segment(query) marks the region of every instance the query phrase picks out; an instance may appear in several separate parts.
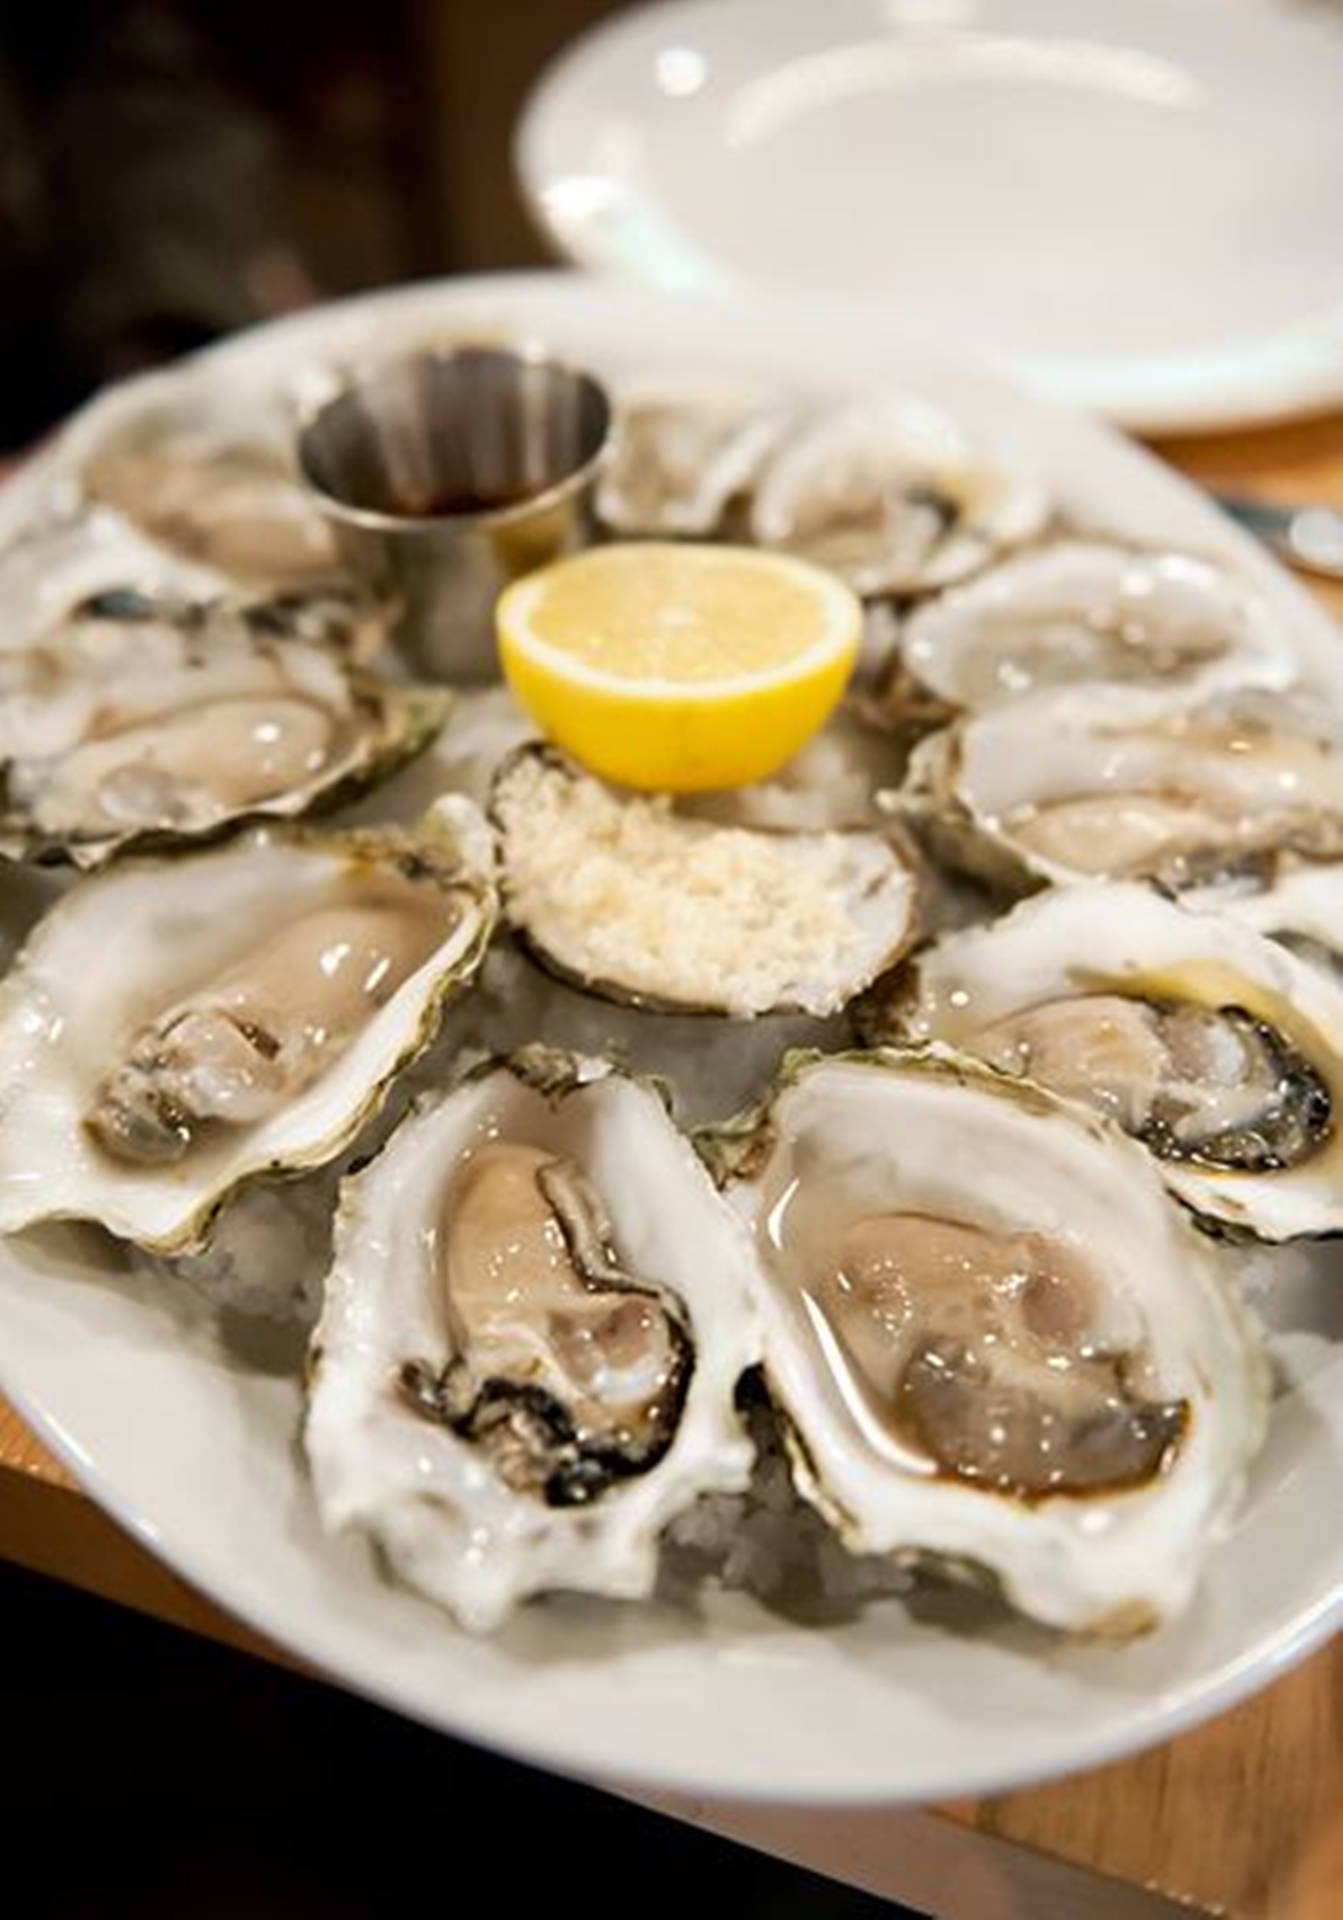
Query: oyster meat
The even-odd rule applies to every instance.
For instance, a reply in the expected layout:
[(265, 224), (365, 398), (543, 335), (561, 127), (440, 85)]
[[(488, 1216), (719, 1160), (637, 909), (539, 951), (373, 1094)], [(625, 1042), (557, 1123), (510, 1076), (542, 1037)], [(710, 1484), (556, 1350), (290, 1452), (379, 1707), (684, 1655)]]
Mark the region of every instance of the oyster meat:
[(1296, 660), (1279, 618), (1257, 594), (1208, 561), (1184, 554), (1141, 551), (1094, 541), (1060, 541), (1014, 557), (913, 611), (901, 631), (887, 698), (898, 716), (907, 700), (907, 682), (953, 709), (993, 707), (1042, 689), (1078, 683), (1142, 686), (1162, 705), (1185, 704), (1233, 686), (1287, 687), (1296, 676)]
[(327, 643), (358, 617), (346, 602), (278, 600), (242, 606), (155, 600), (130, 588), (95, 595), (32, 648), (0, 653), (0, 855), (94, 868), (137, 841), (185, 841), (210, 837), (256, 816), (288, 817), (373, 784), (429, 743), (445, 721), (451, 699), (441, 690), (394, 686), (344, 663)]
[(337, 1156), (383, 1102), (398, 1071), (434, 1039), (444, 1005), (473, 975), (491, 935), (495, 909), (485, 824), (468, 802), (445, 798), (418, 829), (333, 834), (259, 831), (217, 851), (177, 859), (128, 862), (72, 891), (37, 924), (0, 992), (0, 1232), (52, 1217), (85, 1217), (155, 1251), (173, 1252), (198, 1242), (222, 1200), (252, 1175), (316, 1167)]
[(988, 1576), (1024, 1614), (1055, 1627), (1123, 1637), (1174, 1615), (1189, 1601), (1202, 1559), (1230, 1521), (1264, 1429), (1268, 1380), (1257, 1342), (1218, 1268), (1218, 1253), (1169, 1202), (1149, 1160), (1117, 1131), (1046, 1094), (942, 1051), (823, 1057), (791, 1064), (770, 1107), (706, 1145), (729, 1179), (728, 1195), (753, 1229), (761, 1271), (766, 1382), (790, 1429), (795, 1484), (856, 1552), (906, 1556)]
[(720, 530), (731, 506), (746, 493), (765, 458), (787, 429), (790, 416), (774, 397), (719, 383), (642, 382), (617, 393), (613, 444), (597, 492), (597, 512), (610, 530), (624, 537), (706, 537)]
[(1198, 1212), (1229, 1227), (1276, 1240), (1343, 1230), (1343, 988), (1249, 928), (1224, 916), (1193, 913), (1140, 885), (1083, 885), (1037, 896), (994, 925), (945, 936), (865, 1012), (865, 1029), (878, 1039), (943, 1040), (1008, 1074), (1025, 1076), (1110, 1117), (1152, 1151), (1171, 1190)]
[(783, 548), (842, 574), (863, 596), (915, 594), (967, 577), (1000, 554), (1037, 536), (1050, 514), (1048, 497), (1033, 477), (997, 457), (971, 448), (953, 422), (922, 400), (889, 397), (816, 415), (775, 453), (760, 476), (751, 509), (751, 531), (760, 544)]
[(373, 1535), (397, 1572), (475, 1631), (492, 1630), (526, 1596), (555, 1587), (633, 1598), (652, 1591), (661, 1529), (702, 1493), (741, 1491), (749, 1476), (751, 1449), (733, 1408), (735, 1381), (758, 1356), (749, 1241), (652, 1089), (593, 1062), (536, 1048), (481, 1073), (405, 1122), (367, 1169), (343, 1184), (333, 1263), (311, 1358), (305, 1442), (324, 1521), (331, 1530), (359, 1527)]
[(544, 965), (589, 991), (653, 1008), (724, 1013), (745, 1017), (794, 1009), (822, 1017), (838, 1010), (896, 959), (916, 933), (917, 880), (913, 858), (890, 834), (866, 831), (777, 832), (726, 826), (676, 813), (664, 797), (621, 796), (545, 747), (530, 746), (505, 761), (495, 782), (490, 810), (499, 828), (506, 913), (515, 932)]
[(943, 858), (991, 882), (1017, 887), (1090, 878), (1151, 879), (1180, 890), (1213, 880), (1285, 848), (1323, 860), (1343, 855), (1343, 755), (1333, 717), (1263, 693), (1243, 692), (1156, 717), (1144, 703), (1071, 691), (1043, 695), (970, 718), (923, 741), (915, 750), (897, 806), (922, 824)]

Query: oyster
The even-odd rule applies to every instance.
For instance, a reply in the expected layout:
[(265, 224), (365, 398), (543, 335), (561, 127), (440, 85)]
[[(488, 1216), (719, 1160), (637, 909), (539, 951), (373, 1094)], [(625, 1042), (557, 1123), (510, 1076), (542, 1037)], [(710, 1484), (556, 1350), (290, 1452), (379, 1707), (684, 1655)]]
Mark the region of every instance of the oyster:
[(1009, 559), (911, 613), (901, 631), (887, 697), (898, 717), (908, 703), (909, 685), (953, 709), (993, 707), (1041, 689), (1080, 682), (1146, 687), (1162, 705), (1183, 704), (1237, 685), (1284, 688), (1296, 677), (1296, 662), (1279, 617), (1248, 587), (1205, 560), (1178, 553), (1147, 553), (1094, 541), (1061, 541)]
[(494, 783), (491, 811), (499, 829), (506, 914), (516, 934), (548, 968), (592, 992), (659, 1009), (726, 1013), (745, 1017), (793, 1009), (820, 1016), (836, 1012), (898, 957), (915, 934), (917, 882), (913, 861), (888, 834), (864, 831), (789, 833), (724, 826), (675, 813), (665, 797), (621, 796), (545, 747), (529, 746), (504, 761)]
[(118, 511), (134, 526), (171, 552), (230, 577), (257, 585), (298, 586), (338, 575), (341, 569), (332, 531), (281, 449), (260, 438), (237, 437), (224, 422), (195, 421), (187, 413), (137, 424), (131, 435), (113, 438), (93, 454), (83, 472), (86, 496)]
[(210, 837), (257, 816), (293, 816), (373, 784), (429, 743), (446, 718), (451, 698), (439, 690), (395, 687), (344, 664), (326, 643), (357, 617), (347, 602), (285, 598), (243, 606), (158, 600), (121, 588), (90, 598), (38, 644), (0, 655), (0, 855), (94, 868), (137, 841), (174, 842)]
[(724, 384), (667, 382), (634, 385), (617, 395), (615, 429), (611, 451), (597, 491), (597, 511), (608, 528), (625, 537), (709, 536), (719, 530), (733, 502), (745, 494), (763, 461), (787, 428), (789, 416), (775, 398)]
[(968, 445), (954, 423), (923, 401), (891, 397), (815, 416), (770, 459), (758, 481), (751, 512), (752, 534), (762, 545), (781, 547), (840, 573), (864, 596), (921, 592), (970, 576), (998, 554), (1036, 537), (1051, 511), (1044, 490), (1027, 474)]
[(1343, 990), (1252, 930), (1223, 916), (1192, 913), (1135, 883), (1056, 890), (1022, 904), (998, 923), (944, 937), (864, 1015), (866, 1031), (880, 1039), (942, 1040), (1009, 1074), (1027, 1077), (1106, 1114), (1150, 1149), (1173, 1191), (1196, 1211), (1227, 1226), (1276, 1240), (1343, 1230)]
[(1045, 1093), (938, 1050), (794, 1061), (769, 1108), (705, 1144), (729, 1177), (728, 1196), (753, 1228), (761, 1271), (766, 1381), (790, 1428), (794, 1482), (856, 1552), (907, 1556), (986, 1572), (1019, 1610), (1050, 1626), (1120, 1636), (1173, 1616), (1189, 1601), (1201, 1560), (1230, 1520), (1264, 1429), (1268, 1383), (1259, 1347), (1219, 1270), (1217, 1252), (1170, 1203), (1148, 1158), (1114, 1129)]
[(256, 1174), (315, 1167), (337, 1156), (381, 1105), (398, 1071), (433, 1039), (444, 1005), (475, 972), (491, 935), (495, 907), (485, 822), (466, 801), (445, 798), (418, 829), (329, 834), (261, 831), (194, 858), (130, 861), (72, 891), (38, 923), (0, 992), (0, 1232), (59, 1217), (89, 1218), (154, 1251), (174, 1252), (200, 1240), (213, 1213), (234, 1188)]
[(945, 859), (993, 883), (1018, 887), (1091, 878), (1151, 878), (1177, 890), (1208, 882), (1284, 848), (1322, 859), (1343, 856), (1343, 755), (1333, 717), (1261, 693), (1241, 692), (1162, 716), (1114, 692), (1103, 698), (1074, 691), (1043, 695), (964, 720), (918, 744), (896, 806), (921, 824)]
[(595, 1063), (536, 1049), (483, 1073), (405, 1121), (368, 1169), (343, 1184), (334, 1258), (312, 1354), (305, 1443), (325, 1526), (368, 1530), (401, 1576), (477, 1631), (493, 1630), (525, 1596), (556, 1587), (636, 1599), (652, 1591), (661, 1529), (702, 1493), (745, 1488), (752, 1451), (733, 1409), (736, 1379), (758, 1357), (749, 1242), (653, 1090)]

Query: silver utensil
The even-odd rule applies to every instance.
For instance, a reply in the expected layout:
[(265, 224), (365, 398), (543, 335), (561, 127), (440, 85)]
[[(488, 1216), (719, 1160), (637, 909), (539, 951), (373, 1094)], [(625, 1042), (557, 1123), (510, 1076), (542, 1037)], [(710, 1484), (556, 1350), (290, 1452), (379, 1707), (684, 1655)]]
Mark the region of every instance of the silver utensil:
[(299, 465), (352, 568), (401, 604), (397, 644), (416, 672), (443, 680), (481, 680), (498, 677), (493, 607), (508, 582), (589, 542), (593, 531), (595, 478), (610, 430), (611, 408), (605, 391), (590, 375), (540, 355), (483, 347), (419, 352), (357, 374), (306, 423), (299, 437)]
[(1258, 537), (1291, 566), (1333, 579), (1343, 580), (1343, 511), (1317, 506), (1291, 506), (1218, 491), (1215, 497), (1224, 511)]

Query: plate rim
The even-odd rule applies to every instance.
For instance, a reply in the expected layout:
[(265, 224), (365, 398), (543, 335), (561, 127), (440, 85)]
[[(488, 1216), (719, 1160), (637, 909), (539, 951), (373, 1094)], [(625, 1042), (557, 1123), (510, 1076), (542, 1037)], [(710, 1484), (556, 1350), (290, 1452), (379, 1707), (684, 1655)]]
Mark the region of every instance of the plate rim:
[[(379, 1680), (359, 1654), (347, 1665), (328, 1652), (315, 1655), (291, 1627), (273, 1620), (266, 1605), (244, 1591), (230, 1569), (204, 1566), (188, 1545), (166, 1539), (150, 1508), (117, 1490), (71, 1428), (23, 1383), (0, 1354), (0, 1388), (94, 1500), (140, 1544), (246, 1624), (326, 1678), (430, 1726), (522, 1760), (582, 1778), (634, 1784), (642, 1788), (761, 1803), (876, 1807), (991, 1794), (1103, 1765), (1176, 1736), (1256, 1693), (1343, 1628), (1343, 1581), (1298, 1612), (1249, 1652), (1225, 1660), (1212, 1676), (1145, 1693), (1089, 1739), (1038, 1730), (1031, 1744), (1048, 1749), (1033, 1760), (928, 1776), (909, 1786), (863, 1785), (848, 1777), (782, 1786), (752, 1777), (693, 1773), (660, 1763), (656, 1748), (622, 1764), (603, 1767), (587, 1754), (575, 1755), (553, 1728), (525, 1737), (458, 1719), (437, 1700), (417, 1705), (395, 1680)], [(73, 428), (78, 446), (92, 426), (189, 368), (249, 356), (261, 335), (271, 342), (311, 335), (316, 358), (327, 327), (351, 316), (445, 303), (449, 313), (502, 299), (530, 307), (534, 296), (561, 296), (576, 324), (584, 303), (613, 295), (637, 307), (678, 304), (656, 290), (595, 285), (587, 276), (552, 272), (443, 279), (354, 296), (245, 331), (167, 370), (122, 383), (79, 411), (52, 446), (57, 451)], [(979, 362), (932, 349), (932, 360), (999, 387), (1004, 384)], [(883, 328), (883, 350), (896, 362), (903, 342)], [(712, 324), (731, 325), (739, 309), (719, 307)], [(1053, 415), (1065, 411), (1027, 395), (1029, 404)], [(860, 323), (856, 336), (874, 340), (876, 331)], [(1131, 462), (1151, 459), (1130, 448)], [(1181, 488), (1198, 491), (1177, 476)]]

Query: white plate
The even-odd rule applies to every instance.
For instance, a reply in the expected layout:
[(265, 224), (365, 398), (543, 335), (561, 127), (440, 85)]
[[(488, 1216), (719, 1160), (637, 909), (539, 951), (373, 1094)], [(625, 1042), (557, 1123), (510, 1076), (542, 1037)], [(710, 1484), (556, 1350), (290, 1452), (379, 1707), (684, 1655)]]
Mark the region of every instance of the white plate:
[[(1241, 1521), (1212, 1560), (1194, 1610), (1173, 1629), (1121, 1649), (1071, 1644), (1020, 1624), (975, 1633), (883, 1603), (842, 1628), (805, 1630), (741, 1597), (706, 1595), (698, 1613), (564, 1600), (532, 1606), (496, 1641), (472, 1642), (429, 1606), (383, 1581), (362, 1541), (322, 1539), (295, 1445), (301, 1402), (293, 1372), (231, 1333), (185, 1288), (136, 1284), (109, 1268), (104, 1242), (61, 1228), (0, 1248), (0, 1369), (4, 1387), (100, 1501), (173, 1566), (266, 1634), (358, 1689), (450, 1731), (577, 1773), (701, 1792), (842, 1801), (915, 1800), (995, 1789), (1108, 1759), (1230, 1705), (1322, 1640), (1343, 1616), (1343, 1252), (1285, 1258), (1291, 1271), (1275, 1308), (1291, 1373)], [(1183, 483), (1101, 427), (1048, 409), (928, 351), (901, 348), (883, 326), (828, 327), (740, 302), (718, 309), (558, 275), (429, 287), (339, 306), (243, 337), (199, 363), (227, 415), (242, 415), (344, 354), (434, 335), (527, 334), (604, 369), (711, 365), (811, 384), (819, 367), (843, 368), (849, 382), (911, 388), (955, 410), (973, 430), (1028, 451), (1068, 506), (1132, 536), (1171, 540), (1223, 555), (1260, 584), (1324, 668), (1332, 662), (1335, 631), (1306, 595)], [(11, 492), (4, 515), (10, 526), (110, 413), (131, 416), (165, 396), (175, 376), (155, 376), (99, 402)]]
[(673, 0), (604, 23), (559, 59), (531, 99), (517, 138), (517, 164), (534, 212), (567, 257), (667, 286), (707, 288), (765, 281), (807, 295), (879, 306), (902, 327), (966, 352), (1000, 357), (1057, 396), (1150, 431), (1263, 419), (1343, 400), (1343, 30), (1271, 7), (1210, 0)]

